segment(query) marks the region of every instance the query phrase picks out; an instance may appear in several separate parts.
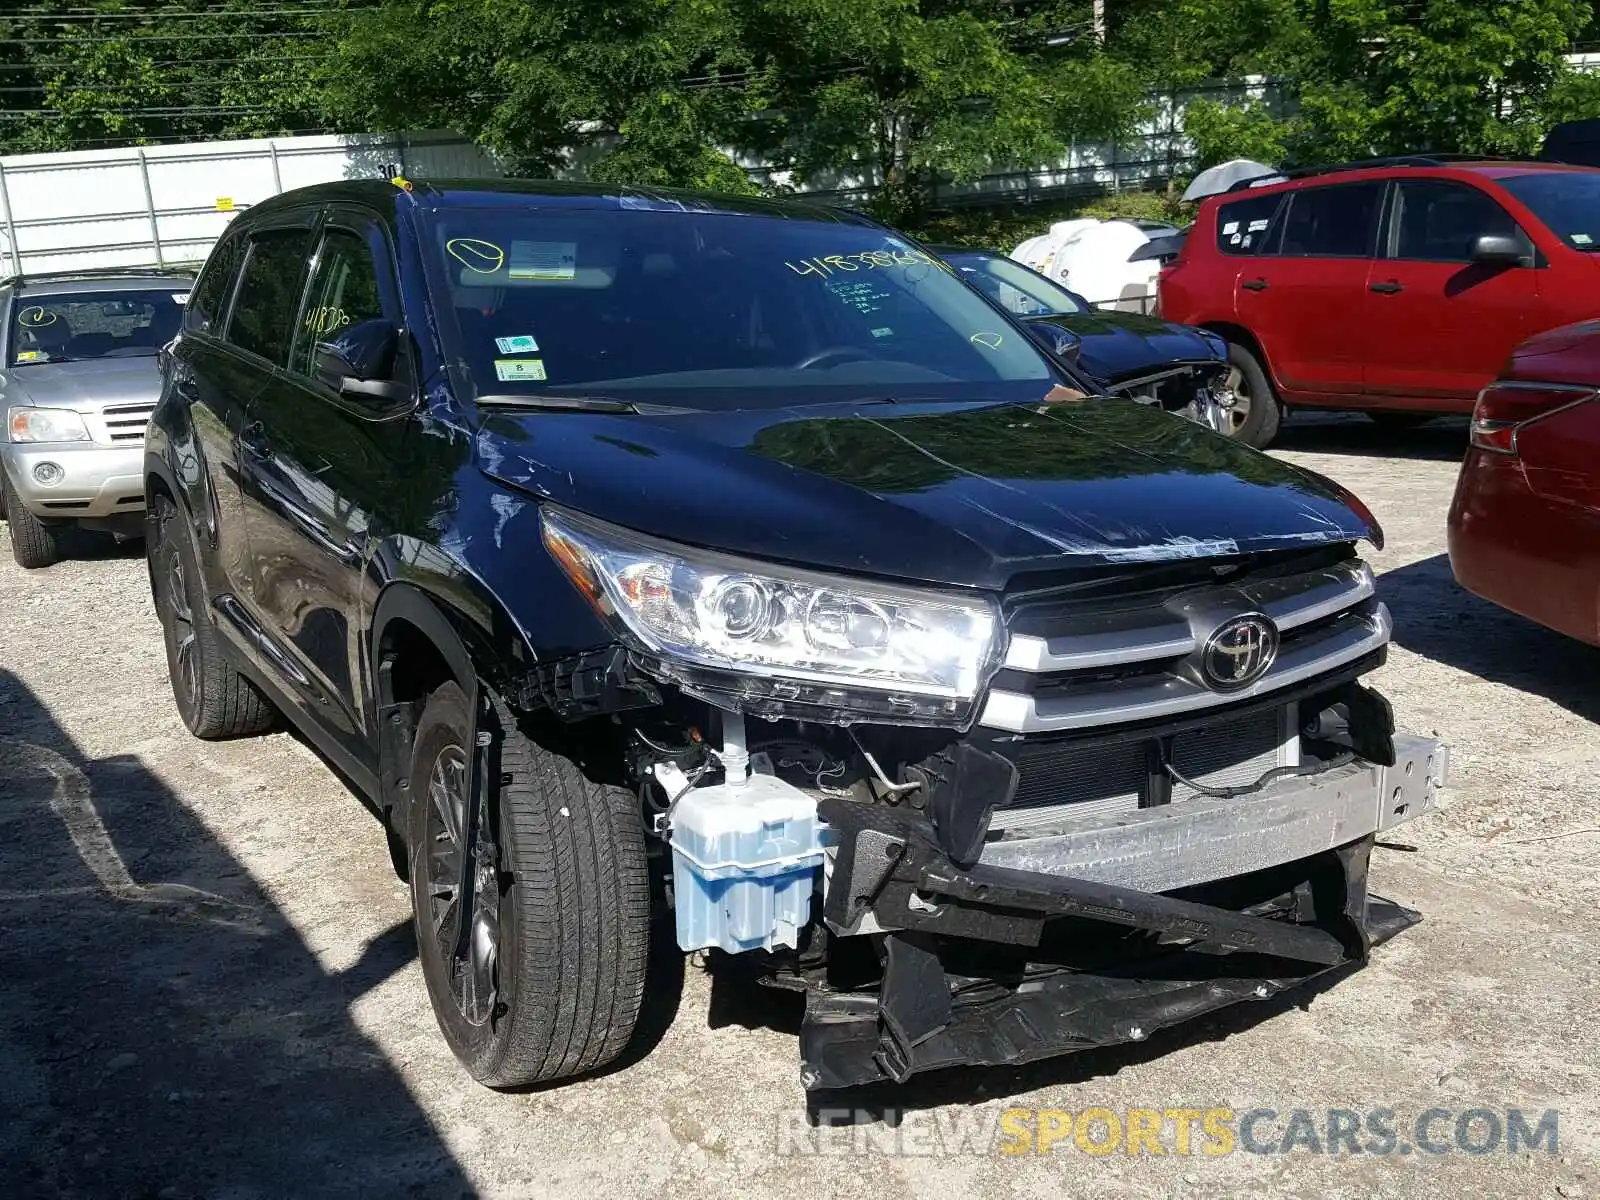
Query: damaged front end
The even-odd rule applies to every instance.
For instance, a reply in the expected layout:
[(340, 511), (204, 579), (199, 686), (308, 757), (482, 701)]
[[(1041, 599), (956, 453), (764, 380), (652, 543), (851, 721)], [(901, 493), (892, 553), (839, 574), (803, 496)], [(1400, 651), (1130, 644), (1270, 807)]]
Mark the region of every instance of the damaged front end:
[(1370, 573), (1346, 542), (1307, 550), (1140, 566), (1077, 583), (1012, 591), (994, 615), (992, 637), (974, 656), (957, 644), (985, 622), (982, 606), (941, 608), (927, 597), (863, 583), (850, 602), (804, 571), (761, 582), (773, 625), (801, 613), (810, 637), (849, 647), (853, 621), (940, 623), (941, 653), (907, 666), (942, 686), (858, 687), (839, 679), (845, 668), (728, 672), (704, 654), (662, 649), (682, 611), (713, 596), (719, 621), (754, 620), (739, 563), (704, 565), (693, 553), (615, 535), (598, 525), (558, 518), (546, 530), (552, 554), (603, 611), (632, 605), (630, 644), (536, 668), (520, 680), (515, 702), (569, 719), (608, 715), (627, 731), (629, 760), (674, 903), (679, 946), (750, 956), (766, 984), (805, 992), (801, 1080), (810, 1089), (847, 1087), (951, 1065), (1013, 1063), (1146, 1037), (1155, 1030), (1364, 961), (1371, 948), (1419, 918), (1368, 893), (1367, 858), (1382, 832), (1431, 810), (1447, 775), (1448, 750), (1437, 742), (1395, 733), (1390, 705), (1359, 680), (1383, 661), (1391, 625)]
[(1235, 396), (1227, 384), (1227, 362), (1208, 357), (1202, 360), (1173, 362), (1145, 368), (1106, 380), (1105, 385), (1109, 393), (1189, 419), (1217, 433), (1228, 434), (1231, 429)]

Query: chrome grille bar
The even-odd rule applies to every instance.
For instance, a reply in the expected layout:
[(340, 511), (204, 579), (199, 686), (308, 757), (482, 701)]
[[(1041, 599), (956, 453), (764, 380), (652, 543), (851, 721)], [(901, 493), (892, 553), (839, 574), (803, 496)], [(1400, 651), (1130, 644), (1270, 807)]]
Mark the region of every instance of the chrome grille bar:
[[(1030, 673), (1053, 673), (1174, 658), (1193, 652), (1197, 644), (1188, 623), (1161, 609), (1151, 608), (1148, 621), (1126, 628), (1045, 638), (1028, 634), (1013, 634), (1008, 644), (1003, 667)], [(1274, 620), (1281, 630), (1296, 629), (1359, 604), (1376, 594), (1372, 572), (1364, 562), (1352, 562), (1280, 580), (1264, 580), (1232, 588)]]
[(1252, 686), (1231, 692), (1215, 692), (1177, 675), (1160, 675), (1106, 683), (1087, 683), (1081, 688), (1040, 696), (998, 689), (990, 692), (979, 723), (986, 727), (1020, 733), (1070, 730), (1159, 718), (1257, 697), (1326, 672), (1380, 649), (1390, 640), (1393, 622), (1385, 605), (1377, 603), (1367, 612), (1350, 614), (1325, 627), (1285, 643), (1270, 671)]

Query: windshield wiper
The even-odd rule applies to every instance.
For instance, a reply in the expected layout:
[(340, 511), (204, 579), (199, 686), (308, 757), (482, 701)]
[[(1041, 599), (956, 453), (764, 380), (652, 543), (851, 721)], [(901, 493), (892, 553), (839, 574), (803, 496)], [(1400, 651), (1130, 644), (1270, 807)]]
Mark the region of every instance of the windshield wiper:
[(572, 395), (538, 394), (529, 395), (492, 394), (477, 396), (476, 403), (479, 408), (492, 409), (532, 409), (616, 413), (637, 413), (642, 410), (636, 404), (615, 397), (599, 395)]

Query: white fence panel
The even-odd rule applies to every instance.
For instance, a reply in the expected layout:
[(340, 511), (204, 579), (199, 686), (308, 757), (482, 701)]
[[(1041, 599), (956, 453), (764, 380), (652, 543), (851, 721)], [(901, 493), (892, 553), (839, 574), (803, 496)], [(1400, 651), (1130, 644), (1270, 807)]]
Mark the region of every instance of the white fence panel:
[(417, 178), (483, 178), (503, 174), (494, 160), (473, 144), (449, 133), (411, 133), (397, 137), (336, 135), (157, 146), (134, 150), (100, 150), (0, 157), (0, 275), (49, 271), (190, 263), (201, 261), (233, 215), (283, 190), (342, 179), (381, 178), (390, 164)]

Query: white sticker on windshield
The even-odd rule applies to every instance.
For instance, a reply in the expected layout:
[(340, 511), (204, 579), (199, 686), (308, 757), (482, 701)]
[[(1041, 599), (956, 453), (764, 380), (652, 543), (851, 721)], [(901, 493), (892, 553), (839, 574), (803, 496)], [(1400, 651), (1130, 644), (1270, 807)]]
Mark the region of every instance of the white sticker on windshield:
[(1239, 221), (1231, 221), (1224, 224), (1221, 231), (1225, 235), (1236, 233), (1239, 228)]
[(1242, 240), (1242, 235), (1236, 232), (1234, 232), (1229, 239), (1229, 245), (1239, 245)]
[(1588, 233), (1573, 233), (1569, 236), (1573, 243), (1579, 245), (1588, 245), (1593, 243), (1593, 238)]
[(883, 338), (892, 336), (893, 332), (892, 328), (888, 327), (879, 327), (871, 330), (871, 335), (875, 338)]
[(1266, 229), (1270, 223), (1270, 218), (1264, 218), (1251, 221), (1248, 226), (1248, 232), (1258, 232)]
[(575, 278), (576, 244), (568, 242), (513, 241), (509, 258), (508, 274), (511, 279), (566, 281)]
[(191, 294), (186, 292), (184, 293), (176, 293), (172, 294), (173, 301), (181, 306), (187, 305)]
[(535, 353), (539, 351), (539, 346), (535, 338), (530, 335), (518, 335), (507, 337), (499, 337), (495, 339), (497, 348), (501, 354), (516, 354)]
[(531, 381), (545, 381), (547, 377), (544, 365), (541, 359), (497, 359), (494, 364), (497, 380), (504, 382)]

